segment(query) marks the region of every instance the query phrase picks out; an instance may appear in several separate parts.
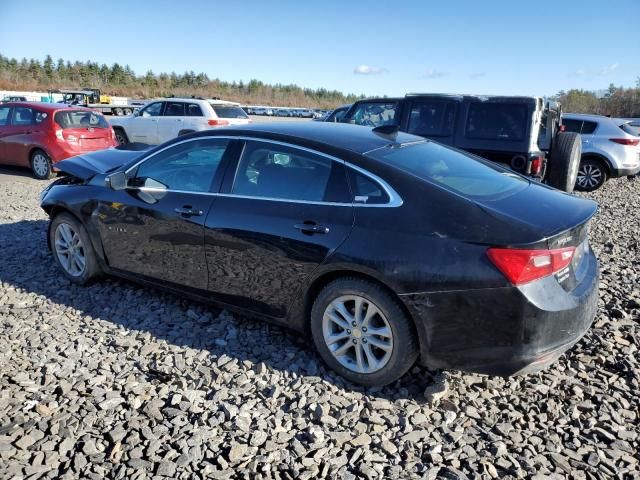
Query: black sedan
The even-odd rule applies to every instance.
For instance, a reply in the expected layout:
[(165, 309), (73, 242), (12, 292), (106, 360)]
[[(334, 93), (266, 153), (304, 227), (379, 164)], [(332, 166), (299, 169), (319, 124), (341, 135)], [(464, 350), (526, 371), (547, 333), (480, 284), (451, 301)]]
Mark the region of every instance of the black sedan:
[(79, 156), (57, 164), (65, 174), (42, 193), (42, 208), (50, 215), (49, 242), (56, 262), (67, 279), (82, 285), (104, 273), (139, 281), (310, 333), (323, 360), (347, 379), (365, 385), (386, 385), (406, 373), (417, 359), (431, 367), (506, 375), (544, 368), (583, 336), (596, 312), (599, 267), (587, 239), (589, 221), (597, 204), (548, 188), (484, 160), (425, 139), (382, 128), (374, 130), (343, 124), (304, 122), (231, 127), (189, 135), (144, 152), (109, 150)]

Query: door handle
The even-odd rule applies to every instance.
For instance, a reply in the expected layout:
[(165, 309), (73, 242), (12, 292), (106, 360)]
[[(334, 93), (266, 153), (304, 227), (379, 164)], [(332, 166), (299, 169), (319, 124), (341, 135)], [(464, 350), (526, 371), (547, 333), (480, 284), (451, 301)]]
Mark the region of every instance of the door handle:
[(325, 226), (310, 222), (305, 222), (305, 223), (293, 225), (295, 229), (297, 229), (306, 234), (325, 234), (329, 233), (330, 229)]
[(179, 208), (175, 208), (175, 212), (180, 215), (185, 217), (198, 216), (202, 216), (204, 212), (201, 210), (193, 209), (193, 207), (188, 205)]

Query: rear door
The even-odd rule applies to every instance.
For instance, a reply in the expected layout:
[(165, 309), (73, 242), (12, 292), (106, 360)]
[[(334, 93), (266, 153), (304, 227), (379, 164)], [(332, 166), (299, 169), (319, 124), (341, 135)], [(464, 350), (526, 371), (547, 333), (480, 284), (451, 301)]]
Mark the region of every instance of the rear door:
[(10, 126), (11, 106), (6, 105), (4, 106), (0, 105), (0, 162), (4, 164), (8, 163), (8, 159), (6, 139), (8, 135), (10, 130)]
[(108, 191), (108, 196), (99, 203), (95, 218), (98, 224), (108, 264), (113, 268), (161, 281), (196, 289), (207, 289), (208, 278), (204, 252), (204, 223), (220, 184), (230, 140), (215, 138), (186, 140), (152, 154), (129, 172), (131, 178), (125, 191)]
[(29, 166), (29, 150), (31, 147), (31, 141), (30, 137), (34, 123), (34, 110), (28, 107), (18, 105), (13, 108), (10, 119), (9, 126), (5, 129), (3, 141), (4, 141), (6, 163), (10, 165)]
[(185, 113), (185, 102), (167, 101), (163, 110), (162, 116), (158, 117), (158, 135), (160, 143), (162, 143), (177, 137), (179, 133), (183, 129)]
[(127, 122), (125, 128), (127, 134), (131, 142), (138, 142), (150, 144), (161, 144), (158, 133), (158, 121), (161, 116), (164, 102), (159, 102), (153, 102), (141, 109), (137, 116), (131, 117)]
[(344, 162), (298, 147), (266, 141), (248, 140), (245, 146), (237, 169), (225, 176), (225, 184), (206, 220), (205, 245), (209, 275), (209, 288), (221, 301), (273, 317), (284, 317), (291, 302), (309, 276), (348, 236), (353, 224), (353, 208), (347, 183)]
[(586, 120), (582, 122), (582, 127), (580, 132), (583, 146), (583, 150), (588, 150), (591, 146), (594, 141), (594, 137), (599, 123), (592, 121)]

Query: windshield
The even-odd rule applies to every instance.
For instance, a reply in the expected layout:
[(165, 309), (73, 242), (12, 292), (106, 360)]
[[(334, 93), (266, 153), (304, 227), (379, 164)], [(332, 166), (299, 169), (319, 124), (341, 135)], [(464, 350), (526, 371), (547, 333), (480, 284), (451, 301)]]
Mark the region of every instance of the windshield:
[(249, 118), (244, 110), (238, 106), (231, 106), (211, 104), (214, 111), (219, 118), (241, 119), (245, 119)]
[(370, 152), (366, 155), (383, 161), (409, 173), (454, 192), (473, 199), (489, 200), (508, 196), (524, 188), (529, 184), (527, 180), (510, 171), (450, 148), (431, 142), (423, 142), (401, 147), (384, 147)]
[(75, 128), (87, 128), (91, 127), (96, 128), (109, 128), (109, 126), (104, 117), (104, 116), (98, 113), (85, 110), (68, 110), (64, 111), (55, 112), (54, 120), (62, 129)]
[(357, 105), (351, 110), (348, 118), (342, 120), (348, 123), (372, 127), (376, 127), (398, 123), (397, 117), (399, 102), (394, 101), (388, 102), (363, 102)]

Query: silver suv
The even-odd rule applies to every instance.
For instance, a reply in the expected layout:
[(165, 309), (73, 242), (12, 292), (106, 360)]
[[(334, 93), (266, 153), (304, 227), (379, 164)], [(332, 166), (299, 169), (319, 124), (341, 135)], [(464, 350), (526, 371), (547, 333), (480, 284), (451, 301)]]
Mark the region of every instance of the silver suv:
[(582, 140), (582, 155), (576, 183), (576, 189), (586, 191), (592, 191), (601, 187), (608, 178), (613, 178), (634, 175), (640, 171), (640, 138), (635, 134), (635, 130), (629, 124), (631, 120), (615, 119), (599, 115), (573, 114), (563, 113), (563, 122), (565, 131), (580, 133)]

